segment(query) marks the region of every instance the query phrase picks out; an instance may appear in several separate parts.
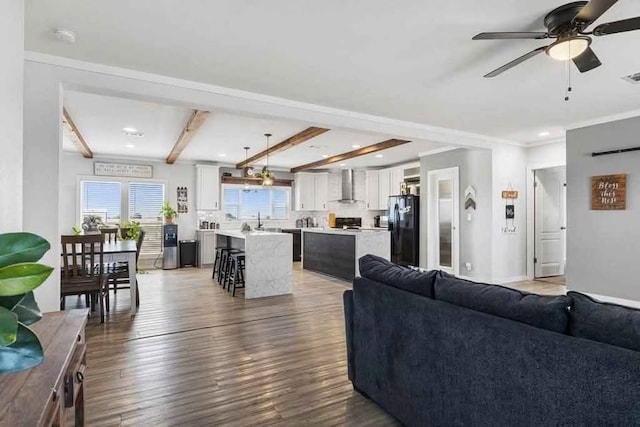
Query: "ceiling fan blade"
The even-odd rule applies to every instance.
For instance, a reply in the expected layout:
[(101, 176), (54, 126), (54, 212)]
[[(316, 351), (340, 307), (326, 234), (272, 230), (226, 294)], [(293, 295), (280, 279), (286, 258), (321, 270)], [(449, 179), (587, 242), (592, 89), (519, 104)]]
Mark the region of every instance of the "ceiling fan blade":
[(635, 17), (637, 18), (633, 18), (617, 21), (611, 22), (599, 25), (593, 31), (593, 36), (600, 36), (619, 33), (637, 30), (640, 30), (640, 17)]
[(572, 59), (574, 63), (581, 73), (585, 73), (602, 65), (601, 61), (599, 59), (591, 48), (588, 48), (587, 50), (577, 57)]
[(486, 32), (475, 35), (471, 40), (492, 40), (515, 39), (543, 39), (548, 38), (548, 33), (540, 32)]
[(610, 8), (617, 3), (618, 0), (590, 0), (581, 10), (576, 16), (573, 20), (573, 22), (579, 22), (583, 23), (585, 27), (594, 22)]
[(544, 51), (546, 49), (546, 45), (545, 47), (541, 47), (534, 50), (506, 64), (501, 67), (496, 69), (489, 73), (484, 76), (486, 78), (490, 78), (495, 77), (529, 59)]

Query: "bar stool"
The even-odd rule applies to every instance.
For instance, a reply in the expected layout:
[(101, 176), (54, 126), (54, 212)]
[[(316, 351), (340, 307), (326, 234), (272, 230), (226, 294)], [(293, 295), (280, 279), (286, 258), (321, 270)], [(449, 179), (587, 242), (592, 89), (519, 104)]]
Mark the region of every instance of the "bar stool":
[(212, 279), (215, 279), (216, 274), (220, 275), (221, 266), (222, 258), (223, 251), (228, 250), (228, 248), (221, 247), (217, 247), (216, 249), (216, 253), (213, 268), (212, 275)]
[(218, 272), (218, 282), (222, 285), (224, 290), (226, 288), (229, 280), (231, 256), (232, 254), (242, 252), (242, 251), (238, 249), (228, 248), (222, 248), (221, 257), (220, 268)]
[(233, 297), (235, 297), (235, 292), (237, 288), (244, 288), (245, 286), (244, 269), (245, 271), (245, 256), (244, 252), (237, 252), (229, 255), (231, 262), (230, 267), (229, 282), (227, 290), (231, 292)]

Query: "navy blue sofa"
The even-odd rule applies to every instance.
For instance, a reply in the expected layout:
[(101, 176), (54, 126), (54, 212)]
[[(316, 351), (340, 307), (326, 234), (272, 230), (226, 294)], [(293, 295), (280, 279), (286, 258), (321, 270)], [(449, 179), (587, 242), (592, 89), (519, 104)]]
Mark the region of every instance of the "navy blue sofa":
[(404, 424), (410, 426), (581, 426), (640, 425), (640, 311), (610, 304), (601, 304), (584, 295), (572, 292), (565, 296), (545, 297), (496, 286), (465, 281), (436, 271), (421, 272), (394, 265), (368, 254), (360, 260), (360, 277), (353, 281), (353, 290), (345, 291), (344, 300), (349, 378), (355, 389), (371, 399)]

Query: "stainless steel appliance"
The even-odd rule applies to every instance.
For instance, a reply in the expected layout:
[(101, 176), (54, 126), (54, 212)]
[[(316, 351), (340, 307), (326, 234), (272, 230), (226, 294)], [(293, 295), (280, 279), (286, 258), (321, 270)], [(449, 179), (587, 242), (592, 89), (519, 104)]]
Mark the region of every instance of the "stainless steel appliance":
[(176, 269), (178, 266), (178, 228), (177, 224), (165, 224), (163, 227), (163, 269)]
[(401, 265), (419, 266), (419, 196), (411, 195), (402, 195), (400, 196), (390, 196), (388, 203), (389, 209), (388, 228), (391, 233), (391, 262)]
[(380, 225), (378, 225), (382, 228), (387, 228), (388, 230), (389, 220), (389, 216), (385, 215), (384, 216), (380, 216), (380, 222), (379, 220)]
[(336, 217), (335, 222), (335, 228), (350, 229), (360, 229), (362, 225), (362, 219), (359, 217)]

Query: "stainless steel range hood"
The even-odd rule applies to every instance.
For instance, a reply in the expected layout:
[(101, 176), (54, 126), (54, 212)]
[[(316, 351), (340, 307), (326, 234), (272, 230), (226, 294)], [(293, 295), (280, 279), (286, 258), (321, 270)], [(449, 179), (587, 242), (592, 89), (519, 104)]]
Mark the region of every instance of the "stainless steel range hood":
[(339, 203), (352, 204), (360, 202), (354, 198), (354, 190), (353, 169), (346, 169), (342, 171), (342, 185), (341, 183), (342, 192), (341, 199), (337, 200)]

